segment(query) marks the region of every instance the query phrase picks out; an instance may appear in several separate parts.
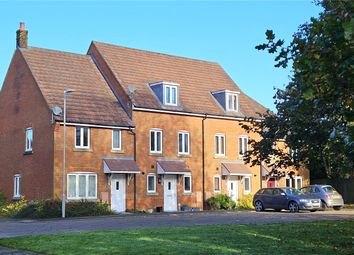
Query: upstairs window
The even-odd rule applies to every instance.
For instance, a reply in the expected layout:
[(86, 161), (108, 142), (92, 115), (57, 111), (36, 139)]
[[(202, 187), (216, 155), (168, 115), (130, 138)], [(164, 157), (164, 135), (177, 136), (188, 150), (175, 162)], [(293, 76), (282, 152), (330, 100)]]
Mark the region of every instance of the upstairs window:
[(215, 137), (215, 155), (218, 156), (225, 156), (225, 135), (223, 134), (216, 134)]
[(76, 127), (75, 134), (75, 147), (78, 148), (88, 149), (90, 146), (90, 129), (87, 127)]
[(33, 136), (33, 132), (32, 128), (27, 128), (26, 131), (26, 142), (25, 151), (28, 152), (32, 152)]
[(162, 153), (162, 130), (159, 130), (154, 129), (150, 130), (150, 153)]
[(178, 135), (178, 154), (182, 154), (187, 155), (189, 154), (189, 143), (190, 145), (189, 133), (187, 132), (179, 132)]
[(113, 130), (112, 133), (112, 150), (116, 151), (120, 151), (121, 149), (121, 130)]
[(226, 93), (226, 110), (229, 111), (233, 111), (237, 112), (238, 110), (238, 94), (230, 93)]
[(246, 136), (240, 136), (239, 139), (239, 158), (243, 158), (243, 156), (245, 156), (246, 151), (247, 153), (248, 147), (248, 137)]
[(164, 96), (165, 94), (164, 100), (164, 104), (166, 105), (177, 106), (178, 102), (177, 101), (178, 96), (177, 95), (177, 86), (168, 85), (164, 85)]

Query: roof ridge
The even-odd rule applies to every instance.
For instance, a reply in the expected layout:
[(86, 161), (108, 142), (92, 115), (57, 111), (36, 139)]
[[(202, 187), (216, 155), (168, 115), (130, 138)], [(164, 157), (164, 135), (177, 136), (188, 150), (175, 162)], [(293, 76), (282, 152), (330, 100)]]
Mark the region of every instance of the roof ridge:
[(219, 63), (215, 61), (211, 61), (194, 58), (189, 57), (179, 56), (171, 54), (158, 52), (149, 50), (145, 50), (141, 49), (133, 48), (125, 46), (117, 45), (110, 43), (94, 41), (93, 39), (92, 43), (102, 44), (104, 45), (111, 46), (115, 47), (128, 49), (137, 51), (141, 52), (145, 52), (154, 54), (158, 55), (162, 55), (170, 57), (179, 58), (188, 60), (197, 61), (205, 63), (207, 63), (219, 65)]
[(67, 54), (73, 55), (85, 58), (90, 58), (90, 56), (86, 54), (82, 54), (73, 52), (70, 52), (62, 50), (48, 49), (49, 48), (36, 47), (30, 46), (27, 48), (19, 48), (20, 51), (24, 51), (24, 52), (31, 49), (35, 49), (43, 51), (56, 52)]

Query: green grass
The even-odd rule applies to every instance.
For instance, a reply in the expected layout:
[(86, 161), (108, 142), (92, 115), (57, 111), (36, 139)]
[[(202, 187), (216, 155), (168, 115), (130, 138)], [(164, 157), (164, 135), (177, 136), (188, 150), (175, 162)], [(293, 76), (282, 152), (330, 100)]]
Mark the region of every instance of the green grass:
[(0, 245), (24, 249), (45, 254), (174, 254), (322, 254), (354, 254), (354, 220), (345, 220), (341, 221), (327, 221), (307, 223), (299, 223), (252, 225), (223, 225), (140, 229), (123, 231), (110, 231), (79, 233), (0, 239)]

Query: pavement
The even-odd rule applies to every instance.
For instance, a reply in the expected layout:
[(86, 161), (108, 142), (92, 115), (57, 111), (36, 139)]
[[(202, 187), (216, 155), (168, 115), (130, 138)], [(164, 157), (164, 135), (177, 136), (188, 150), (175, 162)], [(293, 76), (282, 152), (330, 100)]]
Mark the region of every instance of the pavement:
[(40, 235), (70, 232), (76, 232), (108, 230), (121, 230), (141, 228), (158, 227), (190, 226), (197, 225), (226, 224), (264, 224), (294, 222), (304, 222), (328, 220), (354, 219), (354, 210), (344, 209), (339, 211), (334, 211), (330, 210), (326, 211), (291, 213), (285, 211), (281, 212), (268, 211), (264, 212), (246, 211), (213, 211), (182, 213), (167, 213), (145, 214), (129, 214), (109, 216), (73, 218), (61, 219), (37, 220), (26, 220), (0, 219), (0, 238), (4, 238), (33, 235)]

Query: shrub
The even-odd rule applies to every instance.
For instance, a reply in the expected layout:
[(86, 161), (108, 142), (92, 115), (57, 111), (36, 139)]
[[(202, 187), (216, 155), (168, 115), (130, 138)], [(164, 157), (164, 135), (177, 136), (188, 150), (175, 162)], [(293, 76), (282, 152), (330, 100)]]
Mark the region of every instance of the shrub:
[(219, 209), (228, 210), (233, 209), (236, 207), (236, 203), (230, 197), (225, 194), (219, 194), (214, 197), (212, 197), (206, 200), (206, 203), (209, 208), (209, 209), (216, 210), (221, 210)]
[(248, 195), (244, 195), (241, 199), (238, 199), (237, 206), (237, 208), (242, 209), (254, 209), (253, 202), (253, 195), (249, 194)]
[(0, 193), (0, 208), (6, 204), (7, 199), (5, 195), (1, 192)]
[[(16, 218), (52, 218), (61, 217), (61, 200), (41, 200), (37, 201), (32, 201), (15, 215), (13, 216)], [(113, 213), (111, 210), (109, 205), (99, 202), (90, 201), (82, 200), (83, 201), (71, 202), (66, 202), (66, 217), (91, 216), (108, 215)]]
[(21, 197), (21, 199), (17, 201), (4, 206), (0, 208), (0, 215), (3, 216), (8, 217), (12, 217), (14, 216), (21, 210), (25, 207), (26, 207), (28, 202), (27, 201), (24, 197)]

